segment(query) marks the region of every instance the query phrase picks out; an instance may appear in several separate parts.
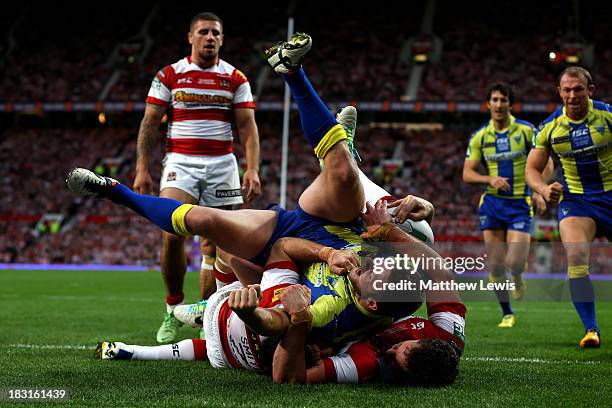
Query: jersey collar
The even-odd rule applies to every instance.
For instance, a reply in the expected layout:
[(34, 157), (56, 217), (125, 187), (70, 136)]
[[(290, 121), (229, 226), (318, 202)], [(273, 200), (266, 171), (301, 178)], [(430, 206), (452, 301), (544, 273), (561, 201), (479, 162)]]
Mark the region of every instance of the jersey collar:
[(585, 117), (580, 120), (576, 121), (569, 118), (566, 113), (566, 108), (564, 105), (562, 109), (563, 117), (571, 124), (580, 124), (590, 119), (594, 111), (593, 105), (593, 101), (590, 97), (589, 100), (589, 106), (588, 111)]
[(489, 120), (488, 128), (489, 132), (490, 132), (495, 135), (499, 133), (505, 133), (509, 131), (511, 132), (515, 126), (516, 125), (516, 121), (515, 117), (511, 114), (510, 115), (510, 122), (508, 127), (502, 131), (501, 132), (496, 130), (494, 124), (493, 119)]

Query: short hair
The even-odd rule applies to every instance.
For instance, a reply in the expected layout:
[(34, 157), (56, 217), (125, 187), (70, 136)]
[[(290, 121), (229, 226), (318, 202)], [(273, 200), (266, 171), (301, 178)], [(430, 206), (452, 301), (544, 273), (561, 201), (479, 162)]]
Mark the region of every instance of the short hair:
[(405, 365), (400, 368), (405, 375), (398, 381), (409, 385), (429, 387), (442, 386), (449, 385), (453, 383), (458, 373), (459, 358), (455, 350), (448, 342), (438, 339), (423, 339), (418, 341), (418, 346), (413, 347), (405, 350)]
[(515, 92), (509, 84), (502, 82), (498, 82), (493, 84), (488, 88), (487, 93), (486, 100), (489, 101), (494, 91), (498, 91), (503, 95), (508, 98), (510, 106), (514, 104), (515, 96)]
[(585, 78), (587, 82), (587, 86), (593, 85), (592, 75), (585, 69), (581, 67), (575, 66), (571, 66), (564, 69), (559, 76), (558, 81), (560, 85), (561, 80), (564, 75), (567, 75), (571, 77), (579, 77), (581, 76)]
[(223, 23), (219, 16), (214, 13), (210, 12), (201, 12), (192, 17), (192, 18), (190, 22), (190, 31), (192, 31), (195, 24), (199, 21), (216, 21), (220, 23), (222, 31), (223, 29)]

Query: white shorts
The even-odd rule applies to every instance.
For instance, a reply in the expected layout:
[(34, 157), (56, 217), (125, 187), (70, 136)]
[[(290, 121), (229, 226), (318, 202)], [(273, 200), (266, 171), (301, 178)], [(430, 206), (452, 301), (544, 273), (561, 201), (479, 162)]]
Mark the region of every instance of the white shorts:
[[(230, 292), (242, 288), (241, 283), (237, 281), (221, 288), (210, 297), (207, 303), (204, 316), (204, 329), (206, 337), (206, 348), (209, 361), (214, 368), (234, 367), (226, 355), (222, 343), (219, 316), (229, 296)], [(260, 361), (252, 356), (256, 354), (251, 341), (245, 341), (249, 336), (245, 325), (233, 312), (225, 322), (220, 322), (226, 324), (227, 345), (226, 349), (230, 349), (232, 354), (231, 358), (239, 367), (254, 371), (260, 371), (263, 367)], [(274, 307), (279, 306), (278, 296), (283, 287), (298, 283), (297, 266), (288, 262), (269, 265), (264, 272), (261, 283), (262, 297), (259, 303), (260, 307)], [(265, 341), (265, 337), (259, 336), (257, 342)]]
[(211, 207), (216, 207), (243, 203), (238, 166), (235, 156), (231, 153), (221, 156), (195, 156), (171, 152), (166, 154), (163, 163), (163, 170), (160, 182), (160, 191), (167, 187), (177, 188), (184, 191), (198, 200), (199, 205)]

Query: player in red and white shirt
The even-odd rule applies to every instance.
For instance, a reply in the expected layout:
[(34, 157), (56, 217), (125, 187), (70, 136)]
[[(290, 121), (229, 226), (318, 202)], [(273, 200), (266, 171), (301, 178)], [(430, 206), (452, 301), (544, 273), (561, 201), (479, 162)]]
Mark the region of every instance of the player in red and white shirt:
[(375, 378), (392, 383), (398, 382), (419, 383), (430, 385), (439, 384), (443, 385), (452, 383), (457, 373), (457, 365), (464, 346), (465, 306), (460, 303), (442, 303), (428, 304), (428, 319), (416, 316), (410, 316), (395, 322), (385, 330), (364, 340), (350, 344), (339, 354), (323, 359), (314, 367), (307, 370), (308, 383), (334, 382), (339, 383), (361, 383)]
[[(259, 175), (259, 137), (254, 115), (255, 105), (248, 80), (243, 73), (219, 57), (219, 51), (224, 41), (222, 20), (213, 13), (200, 13), (192, 18), (188, 38), (191, 48), (191, 55), (159, 70), (154, 78), (146, 100), (145, 112), (138, 135), (137, 160), (134, 190), (142, 194), (152, 194), (153, 184), (149, 169), (151, 152), (157, 141), (158, 130), (164, 116), (168, 116), (168, 130), (165, 140), (166, 153), (160, 185), (160, 197), (171, 198), (186, 203), (228, 209), (234, 205), (243, 203), (243, 194), (248, 202), (261, 193)], [(173, 307), (183, 301), (183, 284), (185, 269), (184, 238), (164, 232), (161, 253), (161, 268), (166, 290), (166, 315), (157, 335), (158, 342), (167, 343), (174, 340), (180, 323), (172, 315)], [(213, 273), (215, 249), (207, 240), (201, 239), (203, 258), (201, 274), (201, 296), (206, 299), (215, 289)], [(247, 166), (241, 186), (237, 161), (233, 153), (233, 128), (237, 131), (245, 151)], [(224, 269), (223, 262), (220, 258), (216, 261), (217, 269)]]

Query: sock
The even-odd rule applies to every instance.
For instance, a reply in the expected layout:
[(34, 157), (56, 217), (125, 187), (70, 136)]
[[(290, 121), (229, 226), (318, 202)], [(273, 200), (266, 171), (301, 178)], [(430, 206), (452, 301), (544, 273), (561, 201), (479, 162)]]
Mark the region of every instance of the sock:
[(203, 360), (205, 359), (202, 354), (202, 349), (203, 347), (205, 352), (205, 341), (197, 339), (188, 339), (172, 344), (157, 346), (150, 346), (128, 345), (127, 347), (131, 348), (133, 353), (132, 360), (179, 360), (188, 361)]
[(596, 319), (595, 302), (594, 303), (595, 298), (593, 286), (589, 276), (586, 276), (569, 279), (570, 292), (574, 306), (583, 323), (585, 330), (594, 329), (599, 329)]
[[(495, 294), (502, 310), (503, 315), (514, 314), (510, 305), (508, 290), (502, 289), (494, 289)], [(494, 283), (500, 283), (505, 282), (506, 276), (505, 270), (496, 270), (495, 274), (490, 273), (489, 278), (489, 282)]]
[(115, 203), (125, 205), (140, 215), (152, 222), (165, 231), (170, 233), (177, 234), (173, 226), (172, 219), (172, 215), (176, 209), (184, 204), (176, 200), (141, 194), (136, 193), (121, 183), (116, 183), (111, 189), (111, 194), (109, 198)]
[(177, 293), (168, 295), (166, 297), (166, 305), (167, 313), (171, 313), (177, 305), (183, 304), (184, 298), (184, 294), (182, 291)]
[(218, 290), (225, 286), (238, 280), (236, 276), (229, 265), (219, 257), (217, 257), (213, 268), (213, 272), (215, 277), (217, 289)]
[(512, 314), (513, 314), (513, 311), (511, 307), (507, 290), (495, 290), (495, 293), (502, 310), (503, 315)]
[[(298, 108), (304, 134), (315, 151), (320, 143), (333, 127), (339, 124), (330, 112), (325, 104), (320, 98), (307, 78), (303, 69), (283, 76), (291, 91)], [(316, 154), (321, 158), (320, 154)]]

